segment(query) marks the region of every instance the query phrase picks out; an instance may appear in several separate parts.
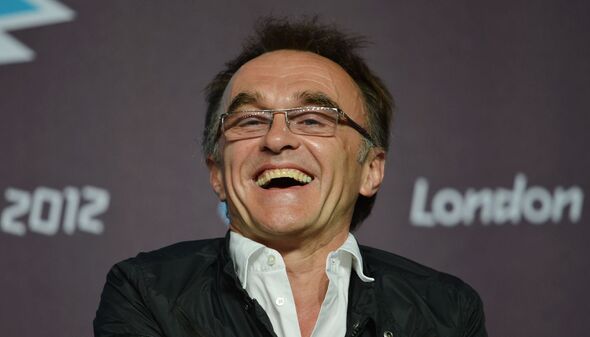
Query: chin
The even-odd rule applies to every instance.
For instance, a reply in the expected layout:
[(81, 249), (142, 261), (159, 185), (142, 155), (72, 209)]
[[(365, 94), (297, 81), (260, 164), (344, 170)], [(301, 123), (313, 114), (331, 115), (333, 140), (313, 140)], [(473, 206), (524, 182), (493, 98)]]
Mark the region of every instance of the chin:
[(310, 219), (301, 219), (301, 217), (293, 217), (283, 214), (277, 214), (269, 217), (268, 215), (256, 221), (256, 226), (258, 230), (265, 234), (265, 236), (278, 238), (284, 236), (295, 237), (304, 233), (310, 228)]

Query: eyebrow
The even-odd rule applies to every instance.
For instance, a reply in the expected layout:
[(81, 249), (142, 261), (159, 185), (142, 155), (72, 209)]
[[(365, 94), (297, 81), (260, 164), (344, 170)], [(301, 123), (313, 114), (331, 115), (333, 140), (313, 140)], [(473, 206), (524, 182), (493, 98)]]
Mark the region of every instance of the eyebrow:
[(316, 92), (304, 91), (296, 94), (297, 99), (302, 102), (306, 105), (315, 105), (325, 107), (335, 108), (339, 108), (338, 104), (328, 96), (321, 92)]
[[(335, 108), (339, 108), (338, 104), (328, 96), (321, 92), (303, 91), (294, 94), (295, 99), (305, 105), (312, 105)], [(227, 112), (231, 113), (237, 111), (241, 106), (258, 103), (263, 100), (263, 95), (258, 92), (241, 92), (233, 98), (228, 108)]]
[(261, 100), (262, 96), (261, 97), (260, 93), (241, 92), (233, 98), (228, 108), (227, 112), (235, 112), (239, 108), (244, 105), (251, 104), (255, 103)]

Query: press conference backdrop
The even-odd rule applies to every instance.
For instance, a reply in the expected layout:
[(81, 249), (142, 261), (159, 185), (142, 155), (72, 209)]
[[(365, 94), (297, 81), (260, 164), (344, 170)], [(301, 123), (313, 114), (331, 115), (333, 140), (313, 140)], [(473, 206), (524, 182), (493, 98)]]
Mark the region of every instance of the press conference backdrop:
[(313, 1), (291, 2), (264, 1), (28, 0), (0, 0), (0, 335), (8, 337), (35, 336), (90, 336), (92, 322), (107, 271), (116, 261), (178, 241), (222, 236), (227, 231), (198, 146), (205, 112), (202, 89), (229, 58), (234, 57), (256, 18), (266, 14), (297, 16), (316, 14), (350, 32), (366, 35), (373, 42), (363, 53), (371, 67), (384, 79), (398, 101), (385, 180), (373, 213), (356, 234), (361, 243), (388, 250), (461, 277), (479, 291), (484, 302), (490, 336), (586, 336), (590, 328), (589, 216), (590, 168), (590, 77), (589, 8), (587, 1)]

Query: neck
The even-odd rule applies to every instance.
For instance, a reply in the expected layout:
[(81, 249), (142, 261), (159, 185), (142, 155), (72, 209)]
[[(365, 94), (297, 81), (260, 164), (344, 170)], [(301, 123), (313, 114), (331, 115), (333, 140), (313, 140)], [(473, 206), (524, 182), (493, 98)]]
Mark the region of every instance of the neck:
[(320, 310), (328, 288), (329, 282), (325, 271), (327, 258), (329, 253), (338, 249), (346, 240), (348, 236), (348, 230), (345, 230), (332, 237), (331, 239), (324, 242), (316, 241), (299, 249), (279, 250), (285, 262), (287, 272), (297, 311), (299, 325), (302, 337), (307, 337), (311, 336), (319, 315)]

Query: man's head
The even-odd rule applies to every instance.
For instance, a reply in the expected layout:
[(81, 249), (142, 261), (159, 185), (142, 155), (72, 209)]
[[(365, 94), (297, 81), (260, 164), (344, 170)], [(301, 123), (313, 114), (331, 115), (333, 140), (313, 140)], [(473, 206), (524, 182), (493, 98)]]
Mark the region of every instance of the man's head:
[[(389, 126), (392, 110), (392, 100), (387, 90), (378, 78), (374, 76), (356, 52), (362, 45), (362, 40), (349, 37), (333, 28), (317, 24), (315, 19), (294, 23), (267, 18), (259, 24), (256, 36), (246, 43), (241, 54), (227, 64), (227, 68), (218, 74), (207, 88), (208, 108), (203, 143), (203, 149), (212, 172), (212, 185), (222, 200), (227, 200), (232, 225), (252, 230), (252, 236), (263, 236), (262, 231), (278, 232), (291, 230), (312, 231), (314, 226), (340, 225), (345, 220), (354, 229), (369, 213), (382, 177), (384, 154), (388, 147)], [(348, 125), (341, 117), (332, 137), (303, 135), (292, 132), (294, 126), (285, 124), (285, 112), (280, 111), (272, 115), (272, 125), (265, 136), (237, 140), (227, 139), (220, 127), (220, 114), (247, 110), (288, 109), (308, 106), (337, 107), (358, 124), (368, 130), (372, 142)], [(260, 186), (256, 184), (270, 179), (280, 175), (276, 185)], [(289, 186), (298, 180), (311, 182), (302, 186)], [(271, 223), (279, 223), (280, 228), (271, 228)], [(294, 228), (303, 223), (311, 227)]]

